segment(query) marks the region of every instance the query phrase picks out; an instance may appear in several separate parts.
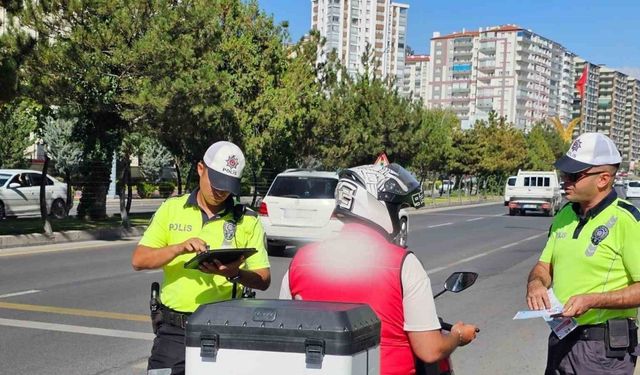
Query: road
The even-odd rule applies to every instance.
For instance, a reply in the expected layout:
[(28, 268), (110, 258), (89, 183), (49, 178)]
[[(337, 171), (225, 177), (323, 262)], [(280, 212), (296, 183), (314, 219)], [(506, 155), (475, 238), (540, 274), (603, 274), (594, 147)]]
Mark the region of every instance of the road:
[[(136, 241), (94, 242), (67, 244), (29, 249), (0, 250), (0, 374), (16, 374), (141, 375), (145, 373), (146, 361), (151, 345), (150, 325), (147, 321), (149, 288), (152, 281), (160, 281), (162, 273), (158, 271), (133, 272), (130, 265), (130, 257)], [(411, 215), (409, 244), (430, 274), (433, 288), (436, 293), (450, 272), (461, 270), (479, 272), (477, 284), (460, 294), (445, 294), (436, 301), (438, 313), (451, 323), (460, 320), (476, 323), (481, 329), (477, 342), (455, 352), (453, 359), (457, 374), (498, 374), (506, 373), (539, 374), (544, 370), (548, 329), (543, 321), (512, 321), (516, 310), (525, 308), (524, 291), (527, 274), (536, 261), (543, 246), (551, 219), (543, 216), (508, 217), (500, 204)], [(291, 248), (285, 257), (270, 257), (273, 279), (272, 286), (265, 292), (258, 292), (258, 298), (276, 298), (291, 255)]]

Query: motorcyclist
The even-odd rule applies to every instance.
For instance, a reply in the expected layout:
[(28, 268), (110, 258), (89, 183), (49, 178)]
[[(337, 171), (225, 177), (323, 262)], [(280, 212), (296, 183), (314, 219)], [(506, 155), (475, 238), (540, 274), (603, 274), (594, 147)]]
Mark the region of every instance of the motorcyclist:
[(340, 173), (336, 191), (336, 203), (335, 214), (345, 224), (338, 237), (301, 247), (292, 261), (289, 269), (283, 280), (280, 297), (286, 299), (292, 299), (368, 303), (382, 321), (380, 374), (386, 375), (415, 374), (415, 357), (425, 362), (434, 363), (450, 355), (457, 347), (466, 345), (476, 337), (476, 326), (459, 322), (452, 327), (451, 334), (442, 333), (435, 307), (429, 278), (421, 263), (413, 253), (395, 244), (400, 228), (399, 211), (403, 206), (418, 207), (423, 205), (424, 195), (417, 180), (407, 171), (396, 163), (387, 166), (367, 165), (346, 169)]

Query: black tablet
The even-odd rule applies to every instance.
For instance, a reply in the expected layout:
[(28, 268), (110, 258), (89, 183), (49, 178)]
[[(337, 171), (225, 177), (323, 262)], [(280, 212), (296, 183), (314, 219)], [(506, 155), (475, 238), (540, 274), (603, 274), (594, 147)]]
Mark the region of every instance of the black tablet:
[(204, 262), (214, 263), (214, 259), (216, 259), (223, 264), (227, 264), (237, 260), (243, 255), (245, 259), (251, 256), (258, 251), (254, 248), (228, 248), (226, 249), (214, 249), (203, 252), (195, 256), (184, 264), (184, 268), (191, 269), (198, 269), (200, 265)]

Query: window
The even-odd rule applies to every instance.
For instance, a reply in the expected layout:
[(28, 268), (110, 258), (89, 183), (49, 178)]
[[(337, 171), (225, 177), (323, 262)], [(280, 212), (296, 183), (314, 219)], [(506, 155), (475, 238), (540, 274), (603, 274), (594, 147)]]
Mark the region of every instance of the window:
[(286, 197), (300, 199), (329, 199), (334, 198), (334, 194), (338, 179), (329, 178), (286, 176), (277, 177), (268, 193), (269, 196)]
[[(42, 180), (42, 176), (41, 174), (33, 173), (29, 173), (28, 175), (30, 180), (31, 186), (40, 186)], [(47, 178), (46, 185), (53, 185), (53, 181), (51, 179)]]
[(512, 178), (514, 177), (510, 178), (509, 178), (507, 182), (508, 186), (515, 186), (516, 182), (516, 178)]
[(524, 186), (539, 187), (549, 187), (550, 185), (550, 178), (548, 177), (525, 177), (524, 180)]
[(5, 184), (7, 181), (11, 176), (7, 174), (0, 174), (0, 187), (5, 185)]

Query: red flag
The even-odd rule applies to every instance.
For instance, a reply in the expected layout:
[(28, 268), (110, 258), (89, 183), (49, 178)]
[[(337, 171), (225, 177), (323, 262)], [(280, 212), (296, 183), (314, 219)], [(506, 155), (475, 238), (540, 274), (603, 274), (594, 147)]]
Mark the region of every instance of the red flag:
[(581, 100), (584, 96), (585, 86), (587, 80), (588, 70), (588, 64), (585, 64), (581, 77), (579, 79), (576, 84), (576, 87), (580, 95)]

